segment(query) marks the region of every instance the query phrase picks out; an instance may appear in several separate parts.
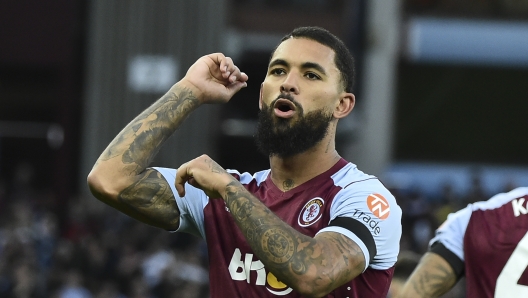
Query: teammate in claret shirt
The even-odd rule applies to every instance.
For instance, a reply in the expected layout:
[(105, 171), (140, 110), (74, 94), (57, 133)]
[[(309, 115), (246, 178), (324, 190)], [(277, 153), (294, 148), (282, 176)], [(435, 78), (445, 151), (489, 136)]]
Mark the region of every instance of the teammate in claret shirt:
[(417, 297), (439, 297), (450, 290), (461, 276), (465, 276), (467, 297), (477, 297), (481, 298), (492, 297), (506, 298), (528, 297), (528, 187), (521, 187), (506, 193), (498, 194), (486, 201), (470, 204), (465, 208), (448, 216), (447, 220), (439, 228), (436, 232), (436, 236), (430, 241), (430, 251), (423, 256), (418, 266), (405, 284), (400, 297), (412, 298)]
[(174, 169), (159, 167), (148, 167), (155, 154), (188, 115), (202, 104), (228, 102), (234, 94), (247, 85), (248, 77), (227, 57), (220, 53), (203, 56), (192, 65), (183, 79), (176, 83), (167, 93), (128, 124), (116, 137), (101, 155), (88, 177), (88, 184), (94, 196), (111, 206), (145, 223), (171, 231), (186, 232), (205, 238), (208, 247), (211, 297), (346, 297), (379, 298), (387, 295), (399, 249), (401, 230), (401, 210), (393, 196), (376, 177), (363, 173), (354, 164), (343, 159), (335, 149), (335, 139), (338, 120), (351, 114), (356, 99), (352, 92), (354, 73), (353, 58), (343, 42), (326, 30), (318, 27), (300, 27), (287, 34), (272, 53), (265, 79), (262, 83), (258, 104), (260, 111), (256, 139), (259, 150), (269, 158), (271, 168), (252, 174), (224, 169), (208, 156), (203, 155)]

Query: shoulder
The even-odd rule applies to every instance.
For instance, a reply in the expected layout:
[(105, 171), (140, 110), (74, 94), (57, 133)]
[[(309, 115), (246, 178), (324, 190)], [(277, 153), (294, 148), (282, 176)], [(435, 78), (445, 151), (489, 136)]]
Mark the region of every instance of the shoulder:
[(521, 187), (508, 192), (496, 194), (488, 200), (474, 203), (458, 211), (448, 215), (447, 219), (438, 229), (435, 236), (430, 242), (431, 245), (438, 241), (451, 251), (457, 255), (460, 259), (464, 260), (464, 239), (468, 226), (472, 226), (476, 229), (480, 229), (484, 226), (494, 225), (512, 228), (513, 219), (510, 218), (514, 215), (516, 211), (523, 212), (527, 209), (519, 204), (525, 204), (528, 197), (528, 187)]
[(355, 192), (359, 193), (364, 192), (379, 192), (385, 194), (390, 197), (393, 195), (390, 192), (376, 176), (368, 174), (360, 170), (355, 164), (348, 162), (347, 164), (334, 174), (332, 175), (335, 185), (340, 187), (344, 190), (348, 192)]
[(448, 219), (446, 221), (441, 227), (442, 228), (447, 225), (463, 222), (466, 226), (473, 213), (480, 211), (488, 212), (490, 211), (497, 210), (514, 201), (521, 204), (525, 202), (528, 197), (528, 187), (520, 187), (522, 188), (517, 188), (508, 192), (500, 193), (493, 196), (489, 199), (485, 201), (481, 201), (470, 204), (464, 208), (458, 211), (448, 215)]
[(495, 195), (488, 200), (474, 203), (470, 205), (471, 211), (482, 210), (491, 210), (499, 208), (515, 200), (521, 199), (523, 203), (526, 200), (525, 197), (528, 197), (528, 187), (519, 187), (508, 192), (500, 193)]
[(341, 189), (337, 194), (333, 204), (339, 205), (344, 203), (349, 204), (358, 204), (362, 205), (366, 208), (372, 207), (374, 205), (381, 204), (380, 207), (382, 206), (393, 207), (394, 211), (400, 209), (393, 194), (389, 190), (377, 177), (366, 173), (358, 169), (356, 165), (352, 163), (349, 163), (335, 173), (332, 177), (336, 186), (340, 187)]
[(334, 181), (335, 185), (344, 188), (346, 188), (355, 184), (358, 185), (365, 185), (365, 182), (370, 181), (379, 181), (377, 177), (363, 172), (354, 164), (350, 162), (345, 162), (347, 163), (334, 173), (331, 177)]
[(340, 188), (339, 192), (334, 197), (330, 211), (330, 216), (331, 220), (338, 218), (349, 218), (363, 227), (358, 227), (351, 229), (353, 233), (362, 239), (372, 239), (366, 242), (372, 241), (376, 250), (368, 253), (373, 257), (370, 264), (372, 268), (380, 270), (392, 267), (396, 260), (399, 249), (399, 244), (401, 233), (401, 209), (398, 205), (394, 196), (381, 182), (377, 177), (366, 173), (358, 169), (356, 165), (348, 163), (332, 176), (336, 185)]

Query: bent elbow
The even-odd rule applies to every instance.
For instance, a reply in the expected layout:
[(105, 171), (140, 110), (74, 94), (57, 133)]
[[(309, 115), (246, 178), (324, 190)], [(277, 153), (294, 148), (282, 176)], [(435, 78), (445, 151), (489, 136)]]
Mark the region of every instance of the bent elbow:
[(93, 170), (88, 174), (87, 179), (87, 184), (89, 189), (93, 196), (97, 197), (98, 198), (104, 193), (104, 189), (101, 182), (100, 178)]
[(89, 189), (93, 196), (102, 201), (108, 203), (116, 198), (119, 192), (111, 186), (109, 179), (97, 171), (93, 169), (87, 176), (87, 184)]

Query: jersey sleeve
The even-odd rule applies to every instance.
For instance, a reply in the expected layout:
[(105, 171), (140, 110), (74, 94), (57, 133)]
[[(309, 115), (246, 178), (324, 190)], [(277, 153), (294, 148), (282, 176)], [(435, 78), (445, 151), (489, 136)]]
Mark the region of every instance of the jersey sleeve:
[(435, 235), (430, 241), (429, 244), (431, 246), (437, 242), (441, 243), (446, 248), (463, 261), (464, 261), (464, 254), (463, 245), (464, 237), (472, 212), (472, 205), (468, 205), (467, 207), (456, 212), (449, 214), (445, 222), (436, 230)]
[(154, 169), (160, 172), (170, 186), (174, 196), (175, 200), (180, 212), (180, 226), (175, 232), (184, 232), (199, 236), (205, 239), (204, 212), (203, 211), (209, 200), (206, 194), (201, 190), (192, 186), (187, 183), (185, 185), (185, 190), (186, 192), (184, 197), (180, 197), (176, 190), (174, 183), (176, 174), (176, 169), (154, 167)]
[(335, 195), (330, 211), (330, 225), (318, 232), (332, 231), (341, 233), (348, 237), (358, 244), (364, 254), (366, 263), (364, 270), (370, 267), (374, 269), (383, 270), (394, 266), (399, 252), (399, 243), (402, 231), (401, 222), (402, 212), (393, 195), (376, 179), (363, 180), (344, 188)]

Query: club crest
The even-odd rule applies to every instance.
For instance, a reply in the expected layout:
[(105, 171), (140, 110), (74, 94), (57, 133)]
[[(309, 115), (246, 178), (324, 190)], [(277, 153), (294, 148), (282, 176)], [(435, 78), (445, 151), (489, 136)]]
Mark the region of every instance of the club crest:
[(318, 197), (312, 199), (304, 205), (300, 212), (298, 220), (298, 224), (303, 227), (306, 227), (311, 225), (318, 221), (322, 216), (322, 211), (324, 204), (323, 199)]

